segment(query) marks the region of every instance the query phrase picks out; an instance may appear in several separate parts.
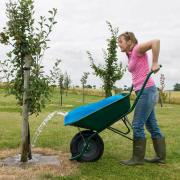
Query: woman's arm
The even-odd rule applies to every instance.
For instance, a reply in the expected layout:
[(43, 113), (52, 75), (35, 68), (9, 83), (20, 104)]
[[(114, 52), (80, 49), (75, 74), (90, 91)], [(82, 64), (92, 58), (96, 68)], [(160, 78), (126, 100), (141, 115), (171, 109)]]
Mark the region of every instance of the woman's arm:
[(137, 52), (141, 55), (142, 55), (147, 51), (151, 49), (152, 49), (152, 69), (155, 73), (159, 70), (160, 66), (158, 64), (158, 60), (160, 48), (160, 40), (156, 39), (154, 40), (152, 40), (138, 45), (138, 47)]

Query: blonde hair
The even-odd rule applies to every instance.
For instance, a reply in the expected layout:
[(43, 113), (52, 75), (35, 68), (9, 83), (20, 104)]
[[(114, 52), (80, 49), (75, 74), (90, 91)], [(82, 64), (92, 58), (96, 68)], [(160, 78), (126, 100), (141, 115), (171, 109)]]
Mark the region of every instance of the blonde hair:
[(133, 32), (127, 32), (129, 31), (125, 32), (121, 34), (118, 36), (118, 40), (121, 39), (119, 38), (123, 36), (126, 41), (132, 40), (131, 41), (135, 44), (139, 43), (138, 42), (138, 41), (135, 36)]

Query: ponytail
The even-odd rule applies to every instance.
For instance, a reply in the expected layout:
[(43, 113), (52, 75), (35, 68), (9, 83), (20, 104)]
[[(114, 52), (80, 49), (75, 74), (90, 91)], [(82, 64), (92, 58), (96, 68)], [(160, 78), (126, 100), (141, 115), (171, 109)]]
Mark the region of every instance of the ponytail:
[(122, 33), (120, 36), (119, 34), (118, 40), (121, 39), (119, 38), (123, 36), (126, 41), (132, 40), (131, 41), (135, 44), (139, 43), (138, 42), (138, 41), (135, 36), (133, 32), (126, 32)]

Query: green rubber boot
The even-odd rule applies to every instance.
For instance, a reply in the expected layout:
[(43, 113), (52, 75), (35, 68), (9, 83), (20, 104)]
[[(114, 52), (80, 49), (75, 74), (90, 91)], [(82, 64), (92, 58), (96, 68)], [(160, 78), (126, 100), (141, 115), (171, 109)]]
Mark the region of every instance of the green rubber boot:
[(146, 147), (146, 139), (144, 138), (140, 138), (133, 141), (133, 154), (131, 159), (129, 160), (124, 160), (120, 161), (121, 164), (126, 165), (140, 165), (144, 164), (145, 151)]
[(146, 162), (153, 163), (160, 163), (165, 164), (166, 154), (166, 146), (165, 139), (164, 137), (162, 138), (156, 138), (152, 139), (154, 148), (156, 155), (153, 159), (145, 159)]

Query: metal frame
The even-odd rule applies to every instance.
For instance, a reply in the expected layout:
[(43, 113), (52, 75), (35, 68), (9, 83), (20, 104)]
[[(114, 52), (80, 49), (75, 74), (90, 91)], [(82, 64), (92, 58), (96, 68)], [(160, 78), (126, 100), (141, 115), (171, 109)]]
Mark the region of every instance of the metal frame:
[(126, 135), (129, 134), (131, 130), (130, 131), (130, 127), (132, 130), (132, 126), (127, 117), (126, 115), (125, 117), (124, 117), (121, 119), (126, 127), (128, 129), (126, 130), (128, 131), (124, 132), (112, 127), (108, 127), (107, 129), (112, 131), (113, 132), (122, 136), (128, 139), (133, 141), (134, 140)]

